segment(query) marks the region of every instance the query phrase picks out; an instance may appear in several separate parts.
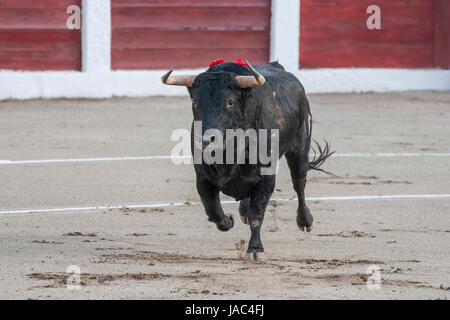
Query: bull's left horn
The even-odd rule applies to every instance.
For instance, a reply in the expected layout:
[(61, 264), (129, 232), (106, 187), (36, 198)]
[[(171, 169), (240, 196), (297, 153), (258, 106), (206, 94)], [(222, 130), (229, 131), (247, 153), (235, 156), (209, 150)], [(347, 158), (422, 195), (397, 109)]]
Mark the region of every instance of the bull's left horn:
[(182, 75), (170, 76), (173, 71), (173, 69), (161, 77), (162, 84), (163, 83), (167, 85), (176, 85), (181, 86), (192, 87), (195, 79), (197, 77), (194, 75)]
[(252, 65), (246, 60), (247, 61), (245, 61), (253, 75), (254, 76), (236, 76), (236, 80), (242, 89), (243, 88), (248, 88), (260, 86), (264, 84), (265, 80), (264, 76), (254, 69)]

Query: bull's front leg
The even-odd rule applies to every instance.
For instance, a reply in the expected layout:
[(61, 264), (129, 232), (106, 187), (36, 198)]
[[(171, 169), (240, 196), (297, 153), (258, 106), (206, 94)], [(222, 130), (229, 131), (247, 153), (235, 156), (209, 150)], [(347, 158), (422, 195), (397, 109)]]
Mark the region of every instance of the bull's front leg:
[(260, 234), (261, 228), (264, 218), (264, 214), (275, 186), (275, 176), (264, 176), (262, 181), (253, 189), (250, 197), (249, 212), (248, 218), (250, 226), (251, 234), (247, 252), (247, 259), (256, 261), (263, 260), (263, 255), (264, 249), (261, 240)]
[(216, 224), (217, 228), (221, 231), (227, 231), (231, 229), (234, 225), (234, 221), (232, 216), (225, 216), (220, 202), (219, 191), (215, 186), (205, 179), (197, 176), (197, 181), (196, 186), (201, 199), (208, 217), (208, 220)]

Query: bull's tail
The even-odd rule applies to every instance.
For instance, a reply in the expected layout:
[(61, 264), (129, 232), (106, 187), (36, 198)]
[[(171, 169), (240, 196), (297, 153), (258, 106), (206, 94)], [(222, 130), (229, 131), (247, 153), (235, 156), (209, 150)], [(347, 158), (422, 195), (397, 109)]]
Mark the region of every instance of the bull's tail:
[(330, 145), (325, 139), (325, 146), (323, 149), (317, 141), (314, 141), (317, 147), (317, 152), (312, 146), (311, 150), (312, 149), (314, 153), (313, 159), (308, 163), (308, 170), (315, 170), (320, 171), (326, 173), (330, 175), (335, 175), (319, 167), (334, 153), (334, 151), (330, 151)]
[(317, 152), (311, 145), (312, 129), (312, 119), (309, 102), (306, 98), (306, 107), (307, 114), (305, 118), (305, 126), (307, 137), (305, 149), (305, 154), (309, 154), (310, 149), (312, 149), (314, 153), (313, 159), (308, 163), (308, 170), (315, 170), (320, 171), (326, 173), (330, 175), (335, 175), (319, 167), (335, 152), (330, 150), (330, 145), (325, 139), (325, 146), (323, 149), (317, 141), (313, 141), (315, 142), (317, 148)]

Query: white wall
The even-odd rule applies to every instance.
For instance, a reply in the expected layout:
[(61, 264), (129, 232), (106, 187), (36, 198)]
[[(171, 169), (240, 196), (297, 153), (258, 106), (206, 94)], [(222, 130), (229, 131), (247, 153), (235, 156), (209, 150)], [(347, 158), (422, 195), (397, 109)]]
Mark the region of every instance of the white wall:
[[(167, 70), (111, 71), (110, 66), (111, 33), (110, 0), (83, 0), (82, 25), (82, 72), (72, 71), (49, 71), (41, 72), (0, 70), (0, 99), (59, 98), (106, 98), (116, 96), (130, 96), (137, 97), (157, 95), (188, 95), (185, 88), (173, 86), (163, 86), (160, 81), (160, 77)], [(299, 53), (299, 0), (272, 0), (272, 8), (270, 56), (272, 60), (278, 59), (285, 68), (296, 75), (303, 83), (307, 93), (328, 92), (363, 92), (372, 91), (376, 92), (414, 90), (450, 90), (450, 70), (432, 69), (428, 70), (412, 69), (346, 68), (330, 69), (298, 69)], [(209, 61), (205, 61), (205, 68), (194, 70), (176, 70), (174, 74), (196, 74), (205, 70)]]

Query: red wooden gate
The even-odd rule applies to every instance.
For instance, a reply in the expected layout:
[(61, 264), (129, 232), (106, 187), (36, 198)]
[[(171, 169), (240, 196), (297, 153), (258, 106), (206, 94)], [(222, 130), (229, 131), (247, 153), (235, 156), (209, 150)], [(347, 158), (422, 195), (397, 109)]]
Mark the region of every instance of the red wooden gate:
[(270, 0), (225, 0), (219, 1), (199, 0), (112, 0), (112, 69), (154, 69), (207, 67), (210, 61), (219, 58), (233, 61), (240, 57), (244, 57), (254, 64), (263, 64), (269, 61), (270, 35)]
[[(428, 68), (439, 67), (448, 68), (450, 64), (449, 41), (450, 1), (444, 0), (301, 0), (300, 39), (300, 66), (305, 68), (328, 67), (384, 67), (407, 68)], [(381, 30), (369, 30), (366, 26), (366, 21), (370, 14), (366, 13), (367, 6), (377, 4), (381, 9)]]
[(66, 8), (71, 5), (77, 5), (81, 7), (81, 0), (0, 0), (0, 69), (25, 70), (81, 70), (81, 30), (67, 30), (66, 21), (69, 16)]

